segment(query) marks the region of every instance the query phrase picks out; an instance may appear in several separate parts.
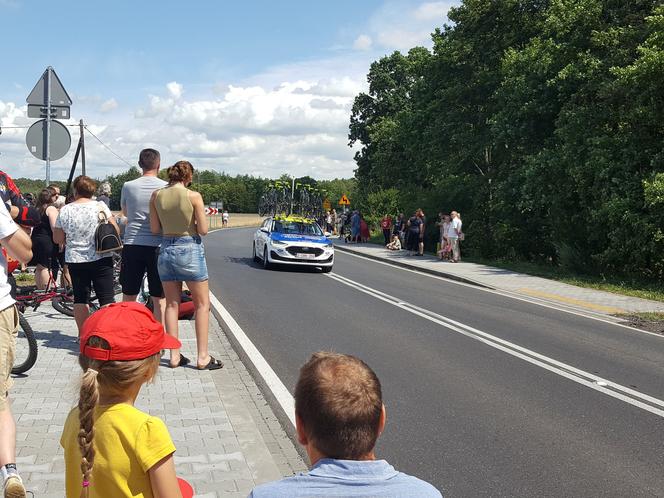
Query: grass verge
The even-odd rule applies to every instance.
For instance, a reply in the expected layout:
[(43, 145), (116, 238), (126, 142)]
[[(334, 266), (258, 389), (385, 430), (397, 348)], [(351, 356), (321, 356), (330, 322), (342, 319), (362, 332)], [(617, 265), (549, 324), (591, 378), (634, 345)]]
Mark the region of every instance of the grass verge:
[(664, 313), (656, 312), (636, 312), (634, 313), (616, 314), (615, 316), (624, 320), (627, 324), (637, 328), (664, 335)]

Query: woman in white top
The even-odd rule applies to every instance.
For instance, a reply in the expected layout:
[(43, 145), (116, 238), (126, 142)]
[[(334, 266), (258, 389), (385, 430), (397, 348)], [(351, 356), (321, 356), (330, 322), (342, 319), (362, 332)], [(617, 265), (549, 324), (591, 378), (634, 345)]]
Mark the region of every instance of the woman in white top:
[(65, 244), (65, 259), (71, 276), (74, 294), (74, 316), (80, 333), (83, 324), (89, 315), (88, 301), (93, 287), (101, 307), (114, 302), (113, 263), (111, 254), (96, 254), (95, 234), (99, 219), (99, 213), (103, 212), (111, 224), (118, 229), (109, 209), (104, 203), (92, 200), (97, 186), (95, 181), (88, 177), (81, 175), (74, 180), (74, 201), (64, 206), (60, 211), (53, 230), (53, 239), (56, 244)]

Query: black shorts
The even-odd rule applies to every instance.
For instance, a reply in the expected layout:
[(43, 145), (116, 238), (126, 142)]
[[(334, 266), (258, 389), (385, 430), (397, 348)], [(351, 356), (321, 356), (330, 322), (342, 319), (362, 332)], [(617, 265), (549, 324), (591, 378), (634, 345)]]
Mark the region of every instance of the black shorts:
[(100, 305), (103, 306), (114, 302), (114, 284), (113, 280), (114, 276), (113, 261), (113, 257), (105, 257), (96, 261), (81, 263), (67, 263), (71, 278), (73, 287), (75, 304), (87, 304), (90, 298), (91, 289), (93, 288), (98, 299)]
[(164, 297), (162, 283), (159, 276), (157, 264), (158, 260), (158, 247), (153, 246), (133, 245), (125, 245), (122, 250), (122, 257), (120, 279), (123, 294), (132, 296), (139, 294), (144, 274), (147, 272), (149, 292), (151, 297)]

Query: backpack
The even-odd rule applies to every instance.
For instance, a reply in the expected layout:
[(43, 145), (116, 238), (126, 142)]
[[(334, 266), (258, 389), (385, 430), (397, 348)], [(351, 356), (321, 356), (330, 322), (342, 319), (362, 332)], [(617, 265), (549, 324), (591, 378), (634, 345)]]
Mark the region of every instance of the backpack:
[(96, 253), (99, 254), (104, 254), (122, 249), (122, 243), (119, 235), (114, 225), (110, 223), (102, 207), (100, 206), (98, 214), (98, 225), (96, 229), (94, 237)]

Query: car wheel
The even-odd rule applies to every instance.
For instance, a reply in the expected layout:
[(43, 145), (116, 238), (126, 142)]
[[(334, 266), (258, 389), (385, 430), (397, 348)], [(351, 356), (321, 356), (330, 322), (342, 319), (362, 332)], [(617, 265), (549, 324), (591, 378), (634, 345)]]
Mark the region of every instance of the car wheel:
[(332, 270), (333, 266), (325, 266), (327, 267), (322, 267), (322, 272), (325, 273), (330, 273)]
[(271, 267), (271, 265), (269, 261), (268, 260), (268, 252), (267, 247), (265, 247), (263, 253), (263, 267), (266, 269), (270, 269)]
[(253, 246), (253, 261), (258, 263), (260, 258), (259, 258), (256, 251), (256, 245), (254, 241)]

